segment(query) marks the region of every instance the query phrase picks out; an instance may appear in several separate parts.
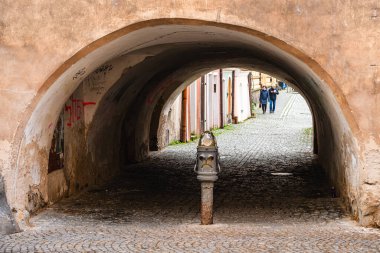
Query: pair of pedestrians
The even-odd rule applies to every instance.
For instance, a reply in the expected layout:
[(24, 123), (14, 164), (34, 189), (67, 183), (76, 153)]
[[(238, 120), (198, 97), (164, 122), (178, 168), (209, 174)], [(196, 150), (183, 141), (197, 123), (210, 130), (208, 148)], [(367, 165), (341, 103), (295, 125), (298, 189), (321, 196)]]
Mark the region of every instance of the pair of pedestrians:
[(263, 111), (263, 114), (265, 114), (267, 109), (267, 103), (269, 98), (270, 108), (270, 113), (274, 113), (276, 105), (276, 100), (277, 96), (279, 93), (277, 89), (272, 85), (270, 89), (268, 91), (266, 86), (263, 86), (260, 92), (260, 96), (259, 101), (260, 99), (260, 105)]

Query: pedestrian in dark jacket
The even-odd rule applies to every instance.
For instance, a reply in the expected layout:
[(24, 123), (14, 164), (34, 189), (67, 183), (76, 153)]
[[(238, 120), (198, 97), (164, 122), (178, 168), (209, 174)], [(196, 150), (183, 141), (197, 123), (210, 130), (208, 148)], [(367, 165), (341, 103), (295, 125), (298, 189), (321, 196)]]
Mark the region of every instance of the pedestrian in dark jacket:
[(260, 99), (259, 97), (261, 107), (263, 111), (263, 115), (264, 114), (266, 113), (268, 97), (269, 97), (269, 93), (266, 86), (263, 86), (260, 92)]
[(269, 90), (269, 97), (270, 109), (270, 113), (274, 113), (276, 105), (276, 98), (278, 94), (279, 94), (278, 89), (277, 89), (272, 85), (270, 89)]

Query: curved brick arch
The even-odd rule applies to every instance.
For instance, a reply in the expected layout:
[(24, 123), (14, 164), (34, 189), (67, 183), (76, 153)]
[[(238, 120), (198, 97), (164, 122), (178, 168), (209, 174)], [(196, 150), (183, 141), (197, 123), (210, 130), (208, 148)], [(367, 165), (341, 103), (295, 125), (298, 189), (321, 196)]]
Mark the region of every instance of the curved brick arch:
[[(283, 57), (299, 62), (304, 68), (301, 72), (308, 73), (302, 78), (310, 78), (309, 83), (316, 83), (321, 92), (332, 103), (326, 113), (335, 113), (342, 129), (335, 132), (344, 135), (336, 137), (336, 143), (344, 139), (346, 147), (338, 147), (346, 153), (337, 159), (343, 160), (334, 162), (329, 166), (343, 167), (345, 157), (353, 155), (358, 160), (357, 164), (351, 166), (351, 172), (358, 168), (360, 163), (360, 154), (357, 149), (356, 138), (360, 138), (360, 132), (354, 117), (340, 88), (332, 79), (328, 73), (315, 61), (301, 51), (283, 41), (247, 27), (200, 20), (184, 19), (158, 19), (137, 23), (116, 31), (92, 43), (81, 50), (68, 60), (52, 74), (40, 88), (24, 117), (29, 119), (25, 127), (19, 127), (18, 136), (20, 142), (14, 148), (17, 152), (17, 159), (12, 160), (14, 170), (8, 174), (7, 193), (10, 205), (18, 209), (20, 214), (28, 206), (27, 199), (28, 193), (36, 194), (42, 200), (46, 200), (46, 180), (47, 158), (52, 132), (52, 128), (63, 105), (84, 78), (105, 63), (122, 56), (155, 44), (168, 44), (172, 43), (185, 42), (194, 35), (175, 38), (176, 34), (180, 30), (188, 32), (192, 29), (206, 37), (199, 41), (210, 41), (213, 36), (230, 34), (232, 40), (242, 39), (253, 40), (256, 50), (262, 50), (269, 54), (265, 56), (270, 58), (270, 52), (276, 56), (282, 54)], [(341, 187), (351, 188), (342, 191), (348, 194), (348, 200), (358, 202), (358, 187), (350, 182), (344, 182)], [(155, 31), (159, 31), (156, 35), (157, 42), (151, 37)], [(170, 33), (162, 30), (169, 27), (174, 30)], [(352, 209), (361, 208), (360, 204), (355, 203)], [(221, 39), (221, 43), (231, 42)], [(146, 43), (140, 43), (144, 37)], [(20, 180), (22, 174), (27, 175)], [(300, 73), (291, 73), (296, 76)], [(352, 177), (358, 178), (360, 176), (356, 175)], [(332, 175), (333, 180), (337, 175)], [(128, 42), (128, 50), (125, 49)], [(167, 37), (169, 41), (165, 43)], [(343, 116), (338, 114), (343, 112)]]

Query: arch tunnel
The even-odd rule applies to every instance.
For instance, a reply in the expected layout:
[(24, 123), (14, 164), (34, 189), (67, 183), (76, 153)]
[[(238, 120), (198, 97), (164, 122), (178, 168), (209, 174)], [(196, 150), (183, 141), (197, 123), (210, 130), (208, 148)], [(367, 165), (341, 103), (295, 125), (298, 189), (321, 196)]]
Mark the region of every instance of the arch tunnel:
[[(21, 213), (25, 211), (34, 212), (53, 199), (49, 198), (49, 192), (48, 157), (54, 127), (63, 108), (70, 113), (77, 107), (83, 107), (83, 111), (73, 117), (65, 116), (71, 125), (65, 133), (65, 172), (64, 177), (67, 183), (67, 189), (58, 191), (71, 195), (88, 186), (103, 183), (111, 179), (126, 163), (142, 161), (148, 157), (152, 139), (160, 139), (160, 126), (165, 123), (166, 107), (171, 104), (189, 82), (209, 71), (217, 68), (234, 67), (253, 69), (264, 72), (288, 81), (296, 86), (308, 102), (313, 113), (318, 151), (318, 161), (328, 174), (332, 185), (336, 188), (354, 216), (361, 217), (358, 199), (359, 161), (357, 147), (353, 133), (357, 127), (350, 120), (350, 112), (342, 109), (345, 102), (328, 73), (315, 62), (300, 51), (277, 39), (247, 28), (219, 23), (182, 19), (163, 19), (139, 23), (115, 32), (91, 44), (79, 52), (69, 60), (49, 78), (40, 94), (40, 99), (26, 127), (19, 154), (13, 183), (15, 190), (7, 194), (9, 204)], [(66, 101), (71, 101), (72, 108), (65, 108)], [(27, 177), (18, 177), (26, 171)], [(23, 215), (19, 215), (19, 221), (23, 221)]]

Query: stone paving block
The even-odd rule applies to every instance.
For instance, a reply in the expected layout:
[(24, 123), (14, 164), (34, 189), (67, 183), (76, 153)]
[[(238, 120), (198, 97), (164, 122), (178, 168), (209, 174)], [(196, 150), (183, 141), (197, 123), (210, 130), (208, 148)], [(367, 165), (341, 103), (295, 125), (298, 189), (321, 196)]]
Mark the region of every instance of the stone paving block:
[(380, 252), (380, 230), (359, 227), (346, 213), (339, 199), (331, 197), (330, 188), (321, 168), (313, 163), (312, 136), (306, 135), (304, 130), (312, 126), (311, 115), (305, 102), (300, 95), (281, 93), (276, 113), (263, 115), (258, 112), (257, 118), (233, 126), (235, 130), (227, 130), (217, 137), (222, 163), (222, 171), (215, 186), (214, 225), (206, 226), (199, 225), (200, 186), (193, 171), (196, 143), (191, 143), (171, 146), (161, 152), (156, 152), (145, 162), (125, 167), (118, 177), (108, 185), (98, 187), (50, 206), (30, 220), (34, 227), (20, 233), (0, 237), (0, 252), (22, 251), (20, 247), (26, 246), (34, 252), (305, 252)]

